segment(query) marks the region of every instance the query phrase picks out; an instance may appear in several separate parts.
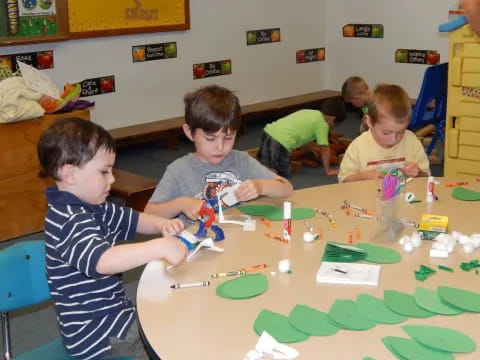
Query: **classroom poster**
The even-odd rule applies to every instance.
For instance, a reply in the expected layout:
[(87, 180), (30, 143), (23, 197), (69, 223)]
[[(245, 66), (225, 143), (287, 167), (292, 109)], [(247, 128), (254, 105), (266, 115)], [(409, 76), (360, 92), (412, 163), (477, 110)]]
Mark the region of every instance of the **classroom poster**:
[(347, 24), (342, 27), (343, 37), (369, 38), (384, 38), (384, 26), (381, 24)]
[(427, 50), (405, 49), (397, 49), (395, 52), (395, 62), (398, 63), (421, 64), (432, 65), (438, 64), (440, 61), (440, 53), (436, 50)]
[(276, 42), (280, 42), (281, 39), (280, 34), (280, 28), (271, 28), (273, 29), (251, 30), (247, 31), (246, 34), (247, 46), (252, 45), (264, 44), (269, 43)]
[(320, 61), (324, 61), (325, 59), (325, 48), (312, 48), (314, 49), (309, 49), (297, 50), (296, 53), (296, 64), (305, 63)]
[(53, 68), (54, 66), (53, 50), (45, 50), (47, 51), (33, 52), (23, 53), (3, 55), (0, 56), (0, 65), (6, 66), (13, 72), (17, 71), (18, 67), (17, 60), (34, 67), (38, 69), (46, 69)]
[(86, 97), (115, 92), (115, 79), (114, 75), (108, 75), (108, 76), (86, 79), (80, 82), (81, 90), (80, 97)]
[(194, 64), (193, 67), (193, 79), (199, 79), (211, 77), (215, 76), (228, 75), (232, 73), (231, 66), (231, 62), (230, 58), (225, 60), (215, 61), (211, 62)]

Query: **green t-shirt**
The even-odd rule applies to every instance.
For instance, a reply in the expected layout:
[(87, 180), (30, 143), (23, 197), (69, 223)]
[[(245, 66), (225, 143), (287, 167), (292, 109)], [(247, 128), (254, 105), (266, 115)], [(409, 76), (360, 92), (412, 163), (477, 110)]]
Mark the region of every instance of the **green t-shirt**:
[(363, 105), (361, 109), (364, 115), (368, 115), (368, 105), (365, 105), (364, 107)]
[(300, 110), (267, 125), (264, 129), (265, 132), (291, 152), (312, 141), (315, 140), (318, 145), (328, 145), (328, 137), (329, 127), (321, 112), (317, 110)]

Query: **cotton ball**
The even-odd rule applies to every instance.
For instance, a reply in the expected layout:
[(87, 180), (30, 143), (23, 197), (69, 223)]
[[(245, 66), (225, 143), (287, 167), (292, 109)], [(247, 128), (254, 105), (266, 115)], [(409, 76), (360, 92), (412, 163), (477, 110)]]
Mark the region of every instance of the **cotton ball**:
[(304, 232), (303, 236), (303, 240), (306, 242), (311, 242), (315, 240), (315, 235), (308, 231), (306, 232)]
[(458, 239), (458, 242), (462, 245), (467, 244), (465, 243), (470, 243), (471, 241), (469, 236), (465, 235), (461, 235)]
[(403, 246), (403, 248), (404, 252), (409, 253), (413, 251), (413, 246), (410, 242), (406, 242)]
[(470, 243), (467, 243), (463, 244), (463, 249), (464, 253), (469, 254), (473, 253), (474, 249), (474, 245), (473, 244), (469, 242)]
[(435, 241), (443, 243), (447, 243), (448, 239), (448, 234), (442, 233), (438, 235), (434, 238)]
[(415, 248), (419, 248), (421, 245), (422, 241), (420, 235), (419, 236), (418, 232), (415, 232), (411, 234), (410, 240), (412, 244)]
[(472, 234), (470, 237), (470, 239), (475, 248), (476, 248), (480, 247), (480, 234)]
[(291, 261), (289, 259), (286, 259), (279, 261), (278, 266), (279, 272), (284, 273), (288, 273), (290, 270), (291, 265)]
[(405, 236), (407, 235), (404, 236), (399, 239), (399, 243), (400, 245), (404, 245), (405, 243), (410, 242), (410, 240), (409, 236)]
[(415, 200), (415, 194), (411, 192), (407, 192), (405, 195), (405, 201), (408, 203), (410, 203)]
[(454, 239), (459, 240), (459, 239), (463, 234), (461, 232), (453, 231), (452, 230), (451, 235)]

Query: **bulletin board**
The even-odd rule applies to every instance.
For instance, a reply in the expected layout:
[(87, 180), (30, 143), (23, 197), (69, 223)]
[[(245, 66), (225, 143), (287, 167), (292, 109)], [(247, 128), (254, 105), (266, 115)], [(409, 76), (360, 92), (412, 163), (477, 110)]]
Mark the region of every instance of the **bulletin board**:
[(167, 31), (186, 30), (190, 28), (189, 17), (189, 0), (68, 0), (68, 15), (70, 38), (81, 38), (118, 35), (125, 34), (154, 32)]

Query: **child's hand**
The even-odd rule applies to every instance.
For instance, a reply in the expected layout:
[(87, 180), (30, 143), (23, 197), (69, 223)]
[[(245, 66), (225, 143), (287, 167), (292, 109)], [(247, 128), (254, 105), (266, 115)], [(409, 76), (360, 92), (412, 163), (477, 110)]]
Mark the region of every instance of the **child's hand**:
[(326, 173), (326, 175), (330, 176), (331, 175), (338, 175), (339, 171), (338, 169), (329, 169)]
[(160, 232), (165, 236), (174, 235), (178, 234), (184, 229), (184, 225), (182, 221), (178, 219), (174, 219), (168, 220), (169, 219), (165, 219), (161, 222), (160, 227)]
[(183, 198), (182, 199), (182, 211), (186, 217), (187, 217), (192, 220), (197, 220), (201, 208), (203, 204), (203, 200), (191, 197), (185, 197)]
[(246, 201), (258, 198), (262, 193), (261, 183), (255, 180), (250, 180), (250, 179), (245, 181), (241, 184), (235, 189), (235, 194), (236, 198), (240, 201)]
[(400, 168), (400, 169), (405, 176), (410, 177), (417, 177), (420, 173), (420, 169), (417, 163), (410, 162), (406, 162), (404, 165), (404, 167)]
[(188, 253), (188, 249), (184, 243), (178, 239), (173, 237), (165, 237), (159, 240), (162, 242), (163, 252), (163, 258), (169, 263), (175, 266), (180, 264), (185, 260)]
[(375, 170), (368, 170), (363, 172), (362, 171), (362, 176), (363, 180), (372, 180), (381, 179), (385, 176), (383, 174)]

